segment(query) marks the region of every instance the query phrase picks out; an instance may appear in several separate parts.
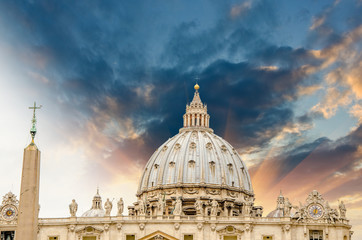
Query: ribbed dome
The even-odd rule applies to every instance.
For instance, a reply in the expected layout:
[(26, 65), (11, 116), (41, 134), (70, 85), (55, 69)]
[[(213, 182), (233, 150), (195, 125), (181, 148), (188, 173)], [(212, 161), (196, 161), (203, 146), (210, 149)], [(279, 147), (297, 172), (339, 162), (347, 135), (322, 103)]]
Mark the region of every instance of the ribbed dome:
[(282, 209), (276, 209), (274, 210), (267, 215), (268, 218), (273, 218), (271, 217), (279, 218), (284, 217), (284, 210)]
[(99, 193), (99, 191), (97, 188), (97, 192), (93, 199), (92, 204), (92, 208), (84, 213), (83, 212), (82, 217), (103, 217), (105, 216), (105, 212), (102, 207), (102, 201), (101, 197)]
[(209, 126), (209, 116), (207, 113), (207, 107), (202, 103), (197, 88), (193, 100), (186, 108), (186, 113), (184, 116), (184, 126), (178, 134), (168, 140), (152, 155), (145, 168), (139, 185), (138, 196), (157, 189), (178, 188), (189, 188), (206, 187), (214, 189), (228, 189), (233, 191), (242, 192), (248, 195), (253, 195), (252, 187), (247, 168), (237, 152), (227, 141), (213, 133), (213, 130)]

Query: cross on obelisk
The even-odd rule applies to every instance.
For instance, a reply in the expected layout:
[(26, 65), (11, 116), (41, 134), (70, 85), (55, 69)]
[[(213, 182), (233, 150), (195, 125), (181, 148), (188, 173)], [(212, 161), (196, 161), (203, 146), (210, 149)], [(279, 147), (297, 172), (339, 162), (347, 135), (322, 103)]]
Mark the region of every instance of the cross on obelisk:
[(32, 143), (34, 143), (34, 139), (37, 131), (36, 126), (36, 111), (37, 109), (41, 109), (42, 105), (38, 106), (36, 106), (36, 102), (34, 102), (34, 106), (33, 107), (29, 107), (29, 109), (33, 109), (33, 110), (32, 127), (30, 131), (30, 133), (32, 137)]

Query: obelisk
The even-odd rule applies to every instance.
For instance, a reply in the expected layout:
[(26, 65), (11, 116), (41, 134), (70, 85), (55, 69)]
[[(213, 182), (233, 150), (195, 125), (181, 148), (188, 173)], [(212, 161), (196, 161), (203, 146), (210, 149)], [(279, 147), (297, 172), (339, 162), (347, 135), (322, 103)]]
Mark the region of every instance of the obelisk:
[(37, 107), (35, 102), (33, 107), (29, 107), (29, 109), (34, 109), (33, 113), (32, 126), (30, 132), (32, 139), (31, 143), (24, 149), (23, 164), (21, 184), (20, 199), (19, 206), (18, 221), (17, 228), (15, 234), (15, 239), (20, 240), (37, 240), (38, 224), (39, 202), (39, 191), (40, 169), (40, 152), (36, 145), (35, 146), (34, 139), (37, 131), (36, 128), (36, 121), (35, 110), (41, 108), (41, 106)]

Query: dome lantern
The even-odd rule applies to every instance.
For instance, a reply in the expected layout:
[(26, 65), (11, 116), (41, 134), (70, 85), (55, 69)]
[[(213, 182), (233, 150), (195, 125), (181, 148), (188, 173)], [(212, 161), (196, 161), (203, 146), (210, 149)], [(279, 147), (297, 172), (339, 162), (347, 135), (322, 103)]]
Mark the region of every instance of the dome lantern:
[(186, 107), (186, 112), (183, 116), (183, 128), (201, 128), (208, 129), (210, 132), (209, 125), (210, 116), (207, 112), (207, 107), (206, 105), (202, 103), (199, 93), (200, 86), (197, 83), (194, 87), (195, 91), (194, 96), (192, 102), (188, 105)]

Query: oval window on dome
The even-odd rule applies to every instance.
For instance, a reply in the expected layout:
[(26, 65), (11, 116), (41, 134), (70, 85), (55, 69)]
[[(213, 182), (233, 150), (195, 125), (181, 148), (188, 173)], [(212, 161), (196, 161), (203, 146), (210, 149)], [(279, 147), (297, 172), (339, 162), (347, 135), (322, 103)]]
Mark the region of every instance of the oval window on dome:
[(195, 142), (191, 142), (190, 145), (191, 150), (192, 149), (196, 149), (196, 143)]
[(195, 161), (194, 160), (190, 160), (188, 163), (189, 168), (190, 167), (194, 167), (195, 165)]
[(178, 150), (182, 147), (181, 146), (178, 142), (177, 145), (176, 143), (174, 149), (177, 150)]
[(206, 147), (209, 151), (210, 150), (212, 149), (212, 145), (209, 141), (206, 145)]

